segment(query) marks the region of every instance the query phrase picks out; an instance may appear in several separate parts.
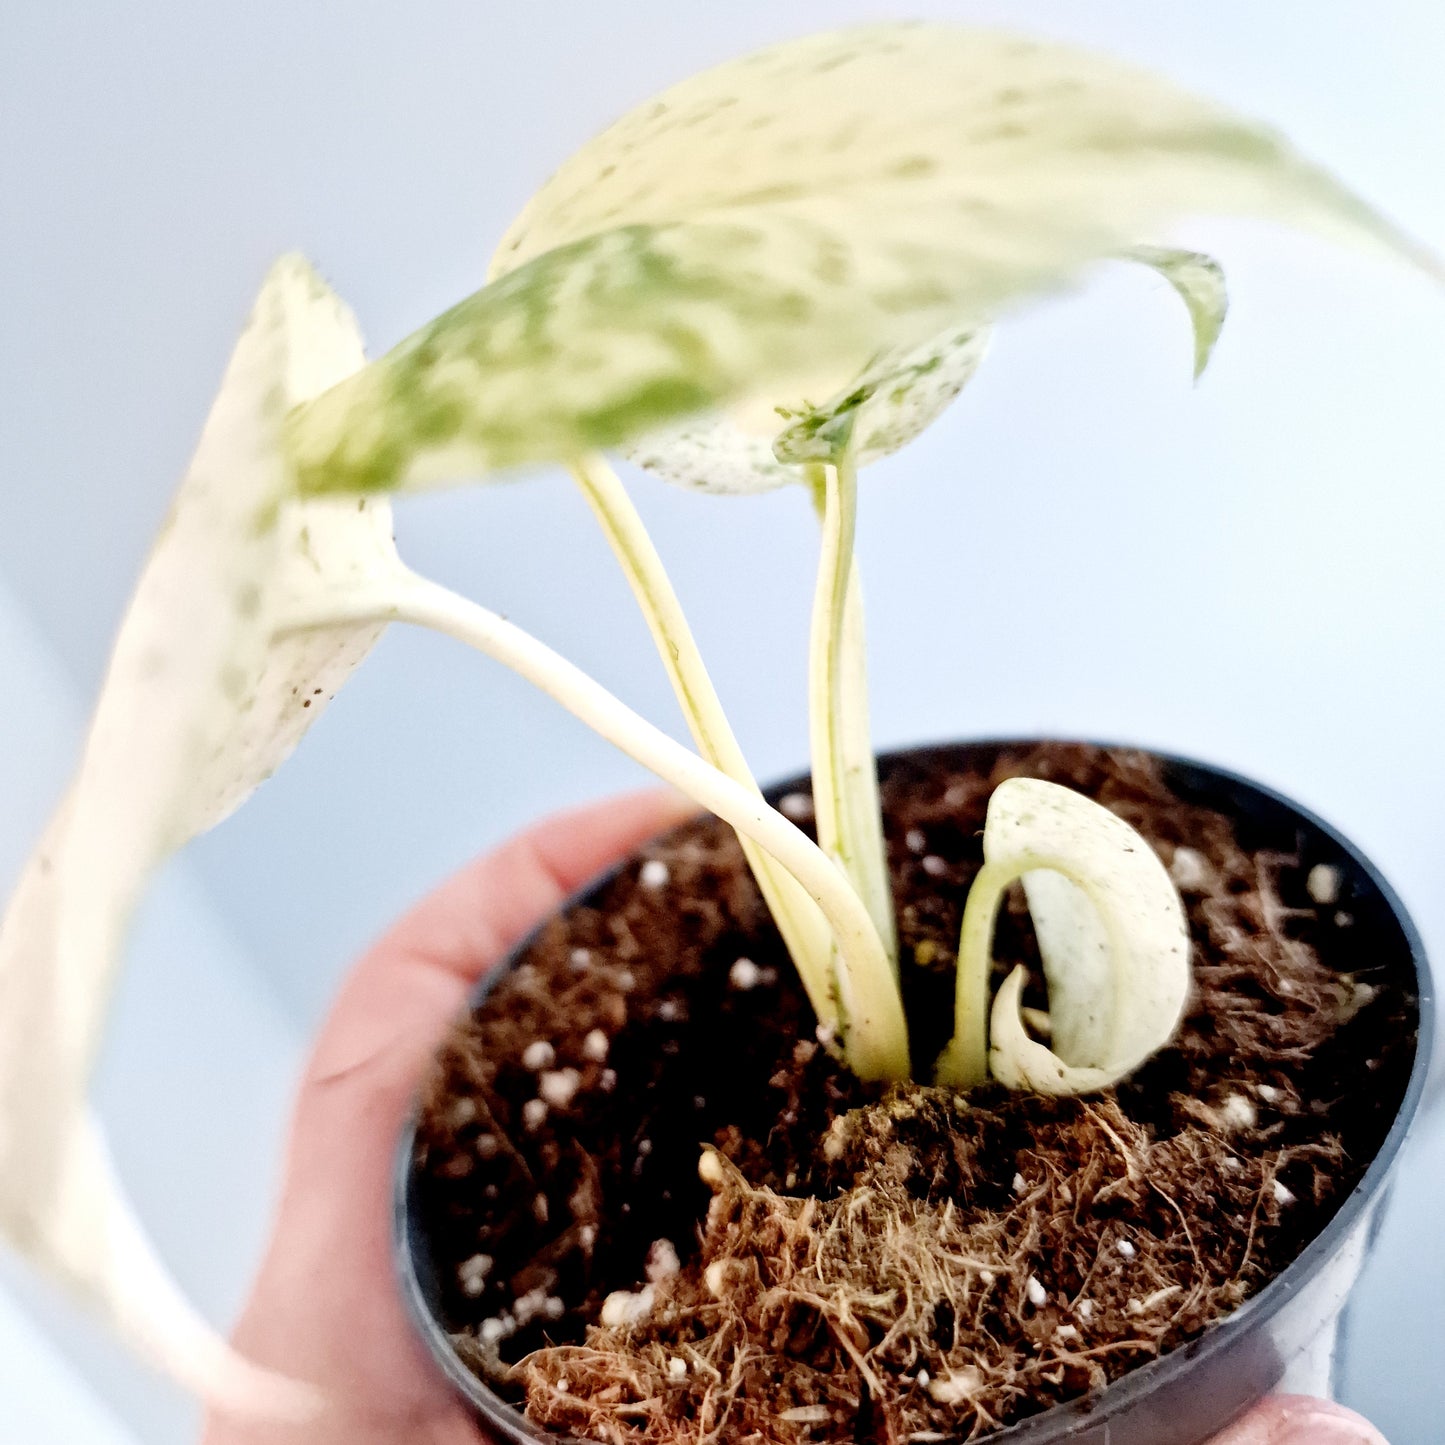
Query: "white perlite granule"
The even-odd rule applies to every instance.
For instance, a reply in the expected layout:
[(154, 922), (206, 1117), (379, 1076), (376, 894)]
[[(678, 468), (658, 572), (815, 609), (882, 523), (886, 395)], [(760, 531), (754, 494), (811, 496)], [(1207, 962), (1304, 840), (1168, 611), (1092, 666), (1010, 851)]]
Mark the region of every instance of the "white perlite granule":
[(524, 1326), (533, 1319), (546, 1314), (549, 1296), (545, 1288), (537, 1287), (516, 1299), (514, 1306), (514, 1316), (519, 1327)]
[(1311, 899), (1318, 905), (1332, 905), (1338, 901), (1341, 889), (1342, 877), (1339, 869), (1327, 864), (1321, 863), (1311, 868), (1307, 876), (1306, 887)]
[(1183, 891), (1200, 891), (1206, 886), (1208, 879), (1208, 865), (1203, 855), (1193, 848), (1180, 846), (1176, 850), (1169, 870), (1172, 881)]
[(680, 1269), (680, 1260), (674, 1244), (667, 1238), (655, 1240), (649, 1249), (645, 1265), (645, 1275), (650, 1283), (658, 1283), (676, 1275)]
[(1221, 1119), (1224, 1125), (1231, 1130), (1253, 1128), (1258, 1122), (1257, 1112), (1252, 1102), (1240, 1094), (1232, 1094), (1223, 1101), (1220, 1110)]
[(521, 1061), (524, 1068), (536, 1072), (549, 1069), (554, 1065), (556, 1058), (554, 1046), (545, 1040), (537, 1040), (528, 1045), (522, 1054)]
[(478, 1253), (463, 1261), (458, 1267), (458, 1279), (463, 1292), (470, 1297), (481, 1296), (485, 1287), (485, 1282), (493, 1266), (493, 1258), (486, 1254)]
[(975, 1395), (983, 1384), (982, 1373), (971, 1367), (965, 1367), (945, 1377), (931, 1380), (927, 1386), (930, 1397), (937, 1403), (948, 1405), (960, 1404)]
[(713, 1260), (704, 1270), (704, 1284), (709, 1293), (716, 1299), (722, 1299), (727, 1293), (731, 1260)]
[(636, 1292), (616, 1291), (608, 1295), (603, 1303), (599, 1318), (602, 1325), (611, 1328), (628, 1328), (641, 1323), (651, 1312), (655, 1297), (654, 1289), (649, 1285)]
[(540, 1097), (551, 1107), (565, 1109), (575, 1097), (581, 1082), (580, 1072), (574, 1068), (565, 1068), (560, 1070), (542, 1072), (539, 1078), (538, 1089)]
[(729, 983), (732, 988), (742, 991), (750, 991), (760, 982), (762, 972), (758, 965), (750, 959), (745, 957), (735, 960), (729, 971)]

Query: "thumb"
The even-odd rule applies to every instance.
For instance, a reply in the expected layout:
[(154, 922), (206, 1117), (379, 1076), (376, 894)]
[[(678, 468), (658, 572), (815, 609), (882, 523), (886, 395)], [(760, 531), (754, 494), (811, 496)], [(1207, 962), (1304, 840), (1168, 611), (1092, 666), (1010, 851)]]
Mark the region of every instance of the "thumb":
[(1388, 1445), (1379, 1431), (1355, 1413), (1333, 1402), (1299, 1396), (1280, 1395), (1269, 1398), (1242, 1419), (1211, 1441), (1209, 1445)]

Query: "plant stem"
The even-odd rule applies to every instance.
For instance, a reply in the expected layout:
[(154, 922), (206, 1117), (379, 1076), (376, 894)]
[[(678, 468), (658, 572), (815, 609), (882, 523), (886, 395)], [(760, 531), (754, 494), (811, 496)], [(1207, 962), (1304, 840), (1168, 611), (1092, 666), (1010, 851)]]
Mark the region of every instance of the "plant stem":
[[(603, 457), (593, 454), (572, 463), (571, 473), (599, 521), (643, 613), (699, 752), (728, 776), (758, 792), (754, 778), (724, 712), (664, 566), (622, 482)], [(750, 838), (739, 837), (756, 881), (810, 995), (827, 997), (829, 1011), (819, 1010), (820, 1023), (837, 1027), (831, 938), (820, 910), (796, 880)]]
[(366, 622), (404, 621), (439, 631), (503, 663), (555, 699), (605, 739), (725, 821), (786, 869), (823, 913), (842, 960), (836, 1000), (812, 993), (816, 980), (803, 979), (816, 1010), (830, 1008), (838, 1019), (839, 1039), (849, 1067), (864, 1079), (905, 1079), (910, 1070), (906, 1027), (893, 969), (867, 911), (832, 861), (751, 787), (734, 780), (643, 719), (577, 667), (516, 626), (479, 605), (412, 573), (345, 595), (285, 618), (284, 632)]
[(996, 916), (1005, 891), (1023, 870), (1009, 863), (984, 863), (967, 895), (961, 931), (956, 974), (955, 1033), (935, 1065), (935, 1082), (941, 1086), (967, 1089), (984, 1083), (988, 1077), (989, 982), (992, 964), (992, 943)]
[(841, 756), (850, 829), (861, 865), (859, 877), (855, 879), (890, 957), (898, 961), (895, 912), (888, 870), (876, 760), (871, 737), (864, 609), (857, 557), (851, 561), (841, 636)]
[(809, 713), (815, 811), (819, 845), (838, 863), (865, 903), (896, 970), (896, 936), (893, 905), (882, 833), (876, 769), (869, 732), (865, 642), (861, 591), (854, 555), (857, 473), (850, 447), (845, 443), (820, 478), (822, 499), (822, 541), (810, 636)]

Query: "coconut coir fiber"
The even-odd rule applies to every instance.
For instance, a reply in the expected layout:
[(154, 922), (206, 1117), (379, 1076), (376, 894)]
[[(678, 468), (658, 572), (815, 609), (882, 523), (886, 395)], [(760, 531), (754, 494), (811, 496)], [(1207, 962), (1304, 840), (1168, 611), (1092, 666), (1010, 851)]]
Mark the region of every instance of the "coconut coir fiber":
[[(1174, 1043), (1122, 1086), (1084, 1099), (860, 1085), (815, 1040), (815, 1021), (729, 829), (704, 818), (656, 842), (593, 898), (547, 924), (448, 1041), (424, 1105), (415, 1156), (416, 1192), (449, 1327), (463, 1359), (540, 1424), (590, 1439), (618, 1442), (919, 1442), (969, 1439), (1092, 1389), (1201, 1333), (1269, 1281), (1322, 1228), (1377, 1150), (1400, 1102), (1413, 1051), (1416, 1001), (1351, 947), (1349, 906), (1285, 839), (1261, 847), (1220, 813), (1175, 798), (1144, 754), (1057, 744), (892, 763), (882, 783), (915, 1066), (923, 1074), (950, 1032), (954, 959), (964, 897), (981, 861), (981, 832), (990, 791), (1007, 776), (1044, 776), (1100, 799), (1148, 837), (1182, 888), (1193, 938), (1194, 1002)], [(998, 976), (1038, 955), (1019, 888), (997, 926)], [(784, 809), (806, 816), (806, 794), (791, 795)]]

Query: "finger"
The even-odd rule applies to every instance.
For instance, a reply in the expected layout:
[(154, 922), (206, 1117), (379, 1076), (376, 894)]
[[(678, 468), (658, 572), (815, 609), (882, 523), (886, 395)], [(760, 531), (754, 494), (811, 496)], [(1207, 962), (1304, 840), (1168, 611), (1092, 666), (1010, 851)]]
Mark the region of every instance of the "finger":
[(371, 953), (385, 969), (402, 956), (453, 972), (468, 988), (543, 917), (579, 887), (642, 842), (697, 812), (696, 805), (671, 791), (649, 790), (581, 808), (543, 821), (501, 849), (461, 870), (390, 930)]
[(1333, 1402), (1298, 1396), (1281, 1395), (1268, 1398), (1241, 1420), (1211, 1441), (1209, 1445), (1386, 1445), (1384, 1438), (1374, 1427), (1353, 1412)]
[(392, 1281), (389, 1203), (396, 1142), (434, 1051), (478, 977), (584, 880), (693, 811), (672, 795), (653, 792), (598, 804), (553, 818), (467, 867), (413, 910), (371, 949), (342, 989), (313, 1056), (293, 1122), (285, 1189), (271, 1245), (238, 1338), (258, 1360), (282, 1363), (299, 1377), (329, 1387), (365, 1379), (352, 1413), (445, 1410), (450, 1400), (415, 1344)]

